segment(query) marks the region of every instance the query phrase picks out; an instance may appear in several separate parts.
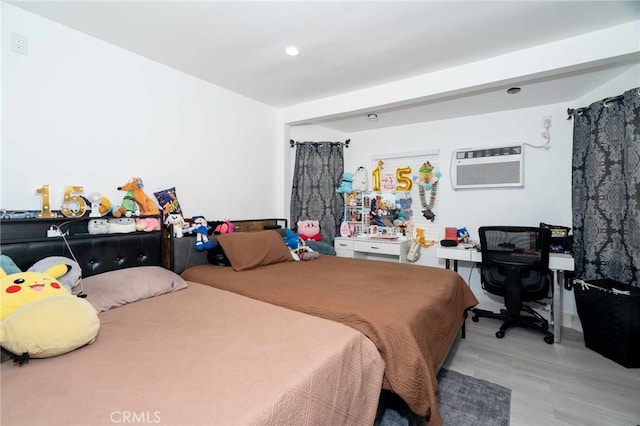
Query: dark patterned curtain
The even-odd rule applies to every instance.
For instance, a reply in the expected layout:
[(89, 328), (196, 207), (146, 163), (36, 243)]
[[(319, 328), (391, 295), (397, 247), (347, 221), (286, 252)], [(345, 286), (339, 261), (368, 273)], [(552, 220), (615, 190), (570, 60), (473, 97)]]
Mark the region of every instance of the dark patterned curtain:
[(572, 176), (572, 199), (574, 242), (575, 276), (580, 279), (593, 279), (608, 278), (636, 286), (640, 284), (640, 88), (627, 91), (620, 96), (593, 103), (589, 107), (569, 112), (574, 115), (574, 130)]
[(343, 142), (305, 142), (297, 144), (291, 196), (290, 214), (293, 230), (298, 220), (318, 220), (320, 224), (320, 232), (325, 242), (333, 244), (335, 236), (339, 235), (339, 229), (343, 214), (343, 203), (342, 194), (336, 193), (336, 189), (341, 183), (344, 167)]

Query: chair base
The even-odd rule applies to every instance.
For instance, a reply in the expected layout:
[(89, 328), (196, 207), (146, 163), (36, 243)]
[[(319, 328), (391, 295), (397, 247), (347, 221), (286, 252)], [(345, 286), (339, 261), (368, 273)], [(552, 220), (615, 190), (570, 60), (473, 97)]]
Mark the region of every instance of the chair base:
[(522, 327), (542, 333), (544, 336), (544, 341), (549, 344), (553, 344), (555, 340), (554, 335), (549, 329), (549, 322), (527, 305), (523, 305), (521, 309), (530, 315), (516, 314), (518, 315), (510, 315), (507, 311), (503, 309), (498, 313), (481, 309), (472, 309), (473, 314), (472, 321), (477, 323), (480, 317), (502, 320), (503, 324), (496, 333), (496, 338), (503, 338), (508, 329), (514, 327)]

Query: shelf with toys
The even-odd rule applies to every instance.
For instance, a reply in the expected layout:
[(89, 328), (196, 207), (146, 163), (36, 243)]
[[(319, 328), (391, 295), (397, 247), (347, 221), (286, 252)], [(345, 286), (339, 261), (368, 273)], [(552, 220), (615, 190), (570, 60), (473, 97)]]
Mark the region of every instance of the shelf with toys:
[(344, 237), (355, 236), (364, 234), (368, 232), (370, 213), (370, 206), (371, 200), (369, 194), (365, 192), (353, 192), (344, 194), (344, 216), (343, 223), (341, 227), (341, 236)]

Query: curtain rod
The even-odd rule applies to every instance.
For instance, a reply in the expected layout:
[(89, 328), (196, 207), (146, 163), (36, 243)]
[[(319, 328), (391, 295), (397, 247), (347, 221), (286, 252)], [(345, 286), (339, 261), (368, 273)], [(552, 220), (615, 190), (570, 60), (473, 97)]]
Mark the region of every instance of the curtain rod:
[[(295, 141), (291, 139), (290, 142), (290, 147), (293, 148), (300, 145), (309, 143), (310, 144), (315, 144), (317, 145), (328, 142), (302, 142)], [(344, 142), (329, 142), (328, 143), (333, 144), (344, 144), (345, 148), (349, 148), (350, 139), (348, 139)]]
[[(578, 109), (568, 108), (567, 111), (568, 116), (567, 120), (571, 119), (574, 115), (580, 115), (591, 108), (588, 105), (587, 107), (577, 108)], [(608, 107), (610, 102), (616, 102), (621, 100), (625, 97), (622, 93), (621, 95), (606, 98), (601, 101), (604, 107)], [(640, 89), (637, 94), (640, 95)]]

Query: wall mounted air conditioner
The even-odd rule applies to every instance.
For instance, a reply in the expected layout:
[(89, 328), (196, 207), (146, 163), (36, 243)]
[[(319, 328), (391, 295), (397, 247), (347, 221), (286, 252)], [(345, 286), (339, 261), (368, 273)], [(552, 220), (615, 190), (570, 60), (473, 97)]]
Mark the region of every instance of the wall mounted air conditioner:
[(510, 146), (458, 149), (453, 152), (451, 165), (452, 185), (454, 189), (494, 188), (503, 187), (524, 187), (524, 154), (523, 145), (512, 145)]

